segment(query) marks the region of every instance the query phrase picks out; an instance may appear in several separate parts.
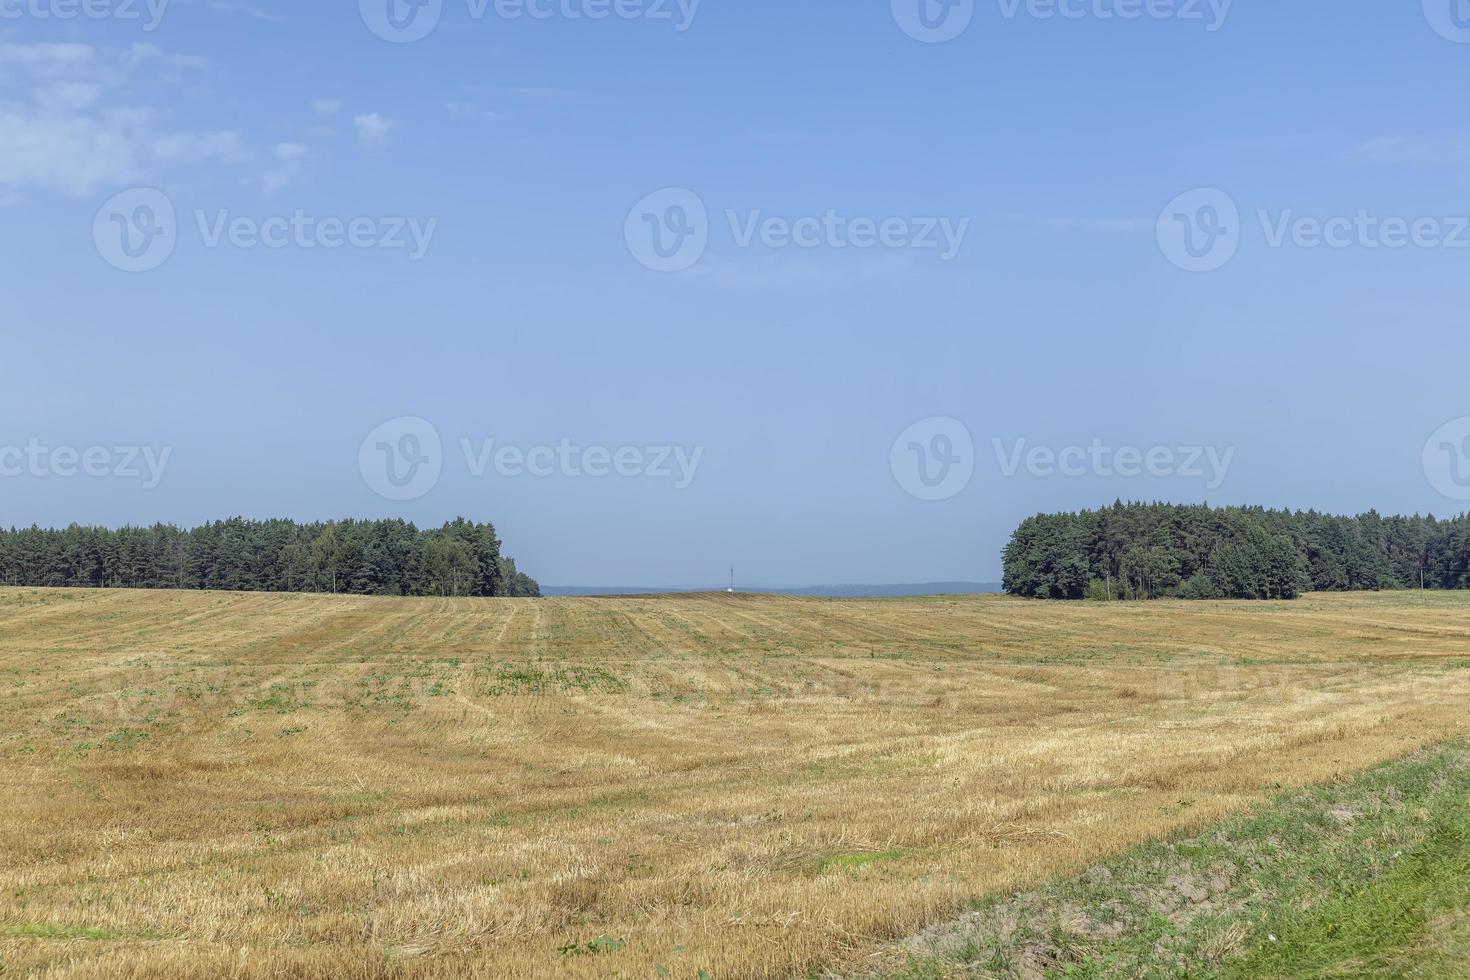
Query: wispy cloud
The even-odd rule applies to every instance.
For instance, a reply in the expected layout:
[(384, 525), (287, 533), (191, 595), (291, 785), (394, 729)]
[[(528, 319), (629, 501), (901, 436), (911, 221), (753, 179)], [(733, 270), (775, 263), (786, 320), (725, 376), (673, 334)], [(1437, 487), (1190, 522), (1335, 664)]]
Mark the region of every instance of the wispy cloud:
[(793, 258), (784, 256), (748, 257), (738, 261), (711, 255), (683, 274), (721, 288), (736, 290), (789, 289), (846, 290), (879, 284), (889, 284), (911, 280), (915, 277), (913, 259), (903, 255), (871, 256), (852, 261), (828, 262), (805, 257)]
[(542, 110), (562, 107), (594, 105), (606, 101), (578, 91), (550, 86), (520, 85), (484, 86), (480, 85), (469, 85), (460, 90), (469, 98), (489, 101), (498, 105), (529, 107)]
[(375, 112), (356, 116), (353, 121), (360, 143), (370, 147), (383, 145), (387, 141), (388, 135), (395, 124)]
[(452, 117), (463, 120), (477, 120), (493, 122), (497, 121), (501, 118), (500, 114), (471, 102), (454, 100), (445, 103), (445, 109)]
[(285, 17), (262, 5), (234, 0), (182, 0), (192, 6), (201, 6), (213, 12), (227, 15), (242, 16), (262, 21), (275, 22), (283, 21)]
[(308, 153), (306, 145), (295, 143), (280, 143), (271, 149), (276, 164), (261, 175), (259, 182), (263, 192), (269, 194), (281, 189), (294, 182), (299, 175)]
[(311, 105), (312, 109), (318, 116), (325, 117), (335, 116), (340, 110), (342, 106), (341, 100), (328, 98), (319, 98), (312, 100)]
[(283, 19), (280, 15), (252, 4), (246, 4), (227, 2), (223, 0), (212, 0), (209, 7), (218, 12), (240, 14), (257, 19), (269, 21), (279, 21)]
[(136, 44), (126, 48), (101, 48), (83, 44), (0, 44), (0, 83), (8, 94), (0, 97), (0, 193), (30, 186), (76, 195), (90, 194), (100, 187), (157, 178), (170, 169), (219, 161), (239, 162), (250, 156), (242, 136), (233, 130), (185, 130), (169, 126), (166, 114), (153, 106), (121, 103), (131, 83), (145, 73), (166, 79), (204, 67), (203, 59), (169, 54), (152, 45)]
[(1363, 142), (1347, 150), (1346, 157), (1352, 161), (1422, 167), (1460, 166), (1470, 162), (1470, 134), (1458, 133), (1378, 137)]
[(998, 221), (1027, 225), (1052, 231), (1112, 234), (1130, 234), (1148, 230), (1154, 227), (1157, 218), (1139, 216), (1129, 217), (1049, 216), (1010, 213), (992, 215)]
[(791, 145), (816, 143), (825, 140), (825, 137), (811, 131), (795, 130), (768, 129), (751, 131), (747, 137), (753, 142), (763, 144)]

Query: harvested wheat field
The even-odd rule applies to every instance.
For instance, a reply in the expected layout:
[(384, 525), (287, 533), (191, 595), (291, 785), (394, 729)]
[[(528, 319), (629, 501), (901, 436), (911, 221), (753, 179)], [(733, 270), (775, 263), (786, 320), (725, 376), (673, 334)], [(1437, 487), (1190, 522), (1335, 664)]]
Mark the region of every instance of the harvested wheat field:
[(6, 804), (0, 840), (0, 974), (81, 977), (777, 976), (862, 965), (886, 943), (951, 915), (976, 896), (1033, 885), (1149, 838), (1203, 826), (1283, 788), (1330, 779), (1465, 733), (1470, 690), (1470, 595), (1315, 595), (1294, 603), (1049, 604), (994, 597), (861, 601), (712, 596), (523, 600), (451, 600), (189, 593), (0, 589), (0, 771)]

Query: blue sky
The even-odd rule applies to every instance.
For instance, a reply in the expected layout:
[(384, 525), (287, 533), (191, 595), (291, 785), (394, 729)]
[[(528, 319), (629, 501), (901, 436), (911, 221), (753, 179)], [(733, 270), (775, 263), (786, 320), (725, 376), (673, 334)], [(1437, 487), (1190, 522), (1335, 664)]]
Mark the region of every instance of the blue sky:
[[(558, 0), (520, 18), (447, 0), (422, 39), (398, 44), (369, 29), (386, 4), (185, 1), (92, 8), (107, 16), (60, 18), (70, 0), (0, 0), (0, 331), (0, 523), (194, 523), (220, 516), (402, 516), (429, 525), (459, 514), (495, 521), (511, 553), (545, 584), (694, 585), (720, 582), (733, 563), (744, 581), (788, 584), (999, 578), (999, 549), (1023, 515), (1134, 498), (1448, 514), (1465, 510), (1470, 404), (1464, 377), (1470, 225), (1469, 37), (1445, 0), (1389, 5), (1067, 1), (1063, 17), (1044, 1), (977, 0), (959, 36), (933, 44), (905, 33), (919, 0), (852, 4), (623, 0), (624, 16), (590, 19), (598, 0)], [(637, 232), (680, 228), (669, 202), (697, 203), (698, 247), (658, 272)], [(131, 272), (114, 236), (164, 227), (170, 247)], [(432, 454), (431, 474), (399, 494), (372, 469), (402, 450), (399, 473)], [(1187, 229), (1210, 270), (1194, 271), (1169, 229)], [(56, 450), (103, 450), (88, 476)], [(359, 243), (324, 247), (357, 220)], [(1112, 465), (1131, 450), (1154, 465)]]

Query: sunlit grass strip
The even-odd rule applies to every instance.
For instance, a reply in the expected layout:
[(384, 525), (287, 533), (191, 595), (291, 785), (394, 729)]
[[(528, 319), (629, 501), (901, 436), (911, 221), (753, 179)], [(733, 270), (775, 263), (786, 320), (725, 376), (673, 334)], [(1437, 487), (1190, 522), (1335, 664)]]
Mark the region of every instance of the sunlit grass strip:
[(934, 929), (912, 948), (910, 962), (890, 972), (903, 978), (1046, 975), (1073, 977), (1175, 976), (1224, 978), (1466, 975), (1470, 967), (1470, 758), (1470, 746), (1454, 742), (1375, 769), (1355, 779), (1280, 797), (1255, 811), (1187, 839), (1147, 844), (1071, 877), (1023, 894), (991, 899), (960, 922)]
[(40, 923), (0, 923), (0, 936), (9, 937), (59, 940), (76, 939), (95, 940), (114, 939), (120, 935), (116, 931), (108, 929)]

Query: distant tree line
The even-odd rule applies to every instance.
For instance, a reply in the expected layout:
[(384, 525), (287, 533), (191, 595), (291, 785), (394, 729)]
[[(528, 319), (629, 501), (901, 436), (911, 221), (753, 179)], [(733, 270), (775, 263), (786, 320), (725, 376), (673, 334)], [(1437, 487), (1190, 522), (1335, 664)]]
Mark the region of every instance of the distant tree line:
[(1293, 599), (1306, 591), (1383, 590), (1413, 588), (1470, 589), (1470, 513), (1446, 521), (1428, 517), (1384, 517), (1372, 511), (1355, 517), (1249, 508), (1118, 502), (1103, 510), (1033, 516), (1021, 523), (1003, 552), (1004, 590), (1014, 595), (1052, 599), (1111, 599), (1190, 598)]
[(92, 587), (334, 593), (417, 596), (540, 596), (537, 582), (516, 569), (514, 560), (503, 555), (493, 526), (459, 518), (436, 529), (422, 530), (403, 520), (353, 521), (301, 524), (288, 520), (257, 521), (234, 518), (187, 530), (169, 524), (113, 529), (72, 525), (64, 529), (0, 529), (0, 583), (16, 586)]

